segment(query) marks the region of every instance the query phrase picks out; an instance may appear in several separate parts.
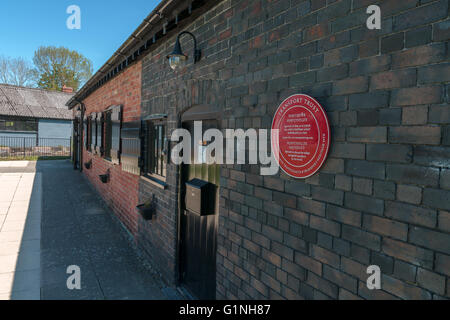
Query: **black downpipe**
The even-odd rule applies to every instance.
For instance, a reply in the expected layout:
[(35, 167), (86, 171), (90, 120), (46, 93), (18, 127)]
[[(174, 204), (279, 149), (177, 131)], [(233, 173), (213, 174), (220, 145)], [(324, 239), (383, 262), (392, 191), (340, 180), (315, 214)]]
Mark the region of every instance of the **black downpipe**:
[[(176, 279), (176, 283), (178, 287), (183, 281), (182, 266), (182, 237), (181, 222), (182, 216), (182, 203), (181, 205), (182, 197), (182, 184), (183, 178), (182, 176), (183, 172), (182, 170), (183, 164), (180, 164), (177, 169), (178, 173), (178, 177), (177, 181), (178, 185), (177, 188), (178, 192), (177, 203), (177, 213), (178, 211), (177, 220), (177, 240), (176, 247), (177, 264), (176, 272), (177, 270)], [(177, 124), (177, 128), (182, 128), (182, 113), (178, 115)], [(169, 157), (171, 156), (170, 153), (171, 147), (168, 148)], [(170, 141), (169, 144), (170, 147)]]
[(84, 129), (84, 123), (85, 108), (86, 110), (84, 103), (80, 101), (77, 100), (76, 102), (80, 104), (81, 111), (80, 122), (80, 135), (77, 144), (78, 142), (79, 154), (80, 152), (79, 167), (79, 171), (82, 172), (83, 172), (83, 151), (84, 143), (83, 145)]

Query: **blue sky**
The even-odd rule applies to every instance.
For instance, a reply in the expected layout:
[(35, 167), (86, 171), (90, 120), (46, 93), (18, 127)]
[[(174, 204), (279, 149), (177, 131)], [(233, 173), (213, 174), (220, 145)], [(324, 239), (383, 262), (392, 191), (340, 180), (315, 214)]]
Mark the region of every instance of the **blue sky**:
[[(72, 50), (77, 50), (93, 62), (94, 72), (102, 66), (156, 6), (161, 1), (157, 0), (61, 0), (23, 0), (19, 1), (7, 0), (2, 2), (0, 13), (0, 55), (12, 57), (23, 57), (31, 62), (35, 51), (41, 45), (65, 46)], [(69, 16), (66, 11), (70, 5), (78, 5), (81, 10), (81, 30), (69, 30), (66, 26), (66, 21)]]

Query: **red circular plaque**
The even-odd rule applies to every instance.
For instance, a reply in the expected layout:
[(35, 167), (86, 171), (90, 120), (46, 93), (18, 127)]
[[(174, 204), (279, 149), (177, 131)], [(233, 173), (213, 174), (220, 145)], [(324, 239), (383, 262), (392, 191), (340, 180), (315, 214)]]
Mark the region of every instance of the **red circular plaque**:
[(330, 129), (327, 116), (323, 108), (316, 100), (309, 96), (301, 94), (297, 94), (286, 99), (280, 106), (274, 116), (272, 127), (272, 149), (279, 165), (285, 173), (295, 178), (307, 178), (313, 175), (321, 168), (327, 157), (330, 145)]

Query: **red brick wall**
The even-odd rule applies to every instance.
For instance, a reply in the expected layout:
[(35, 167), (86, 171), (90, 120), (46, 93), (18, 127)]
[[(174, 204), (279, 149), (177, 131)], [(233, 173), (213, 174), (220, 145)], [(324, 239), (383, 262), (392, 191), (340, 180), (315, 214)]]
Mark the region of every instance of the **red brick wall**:
[[(115, 165), (97, 155), (93, 155), (84, 148), (83, 157), (83, 163), (88, 162), (91, 158), (93, 162), (92, 168), (83, 172), (105, 201), (113, 210), (115, 214), (133, 235), (136, 235), (138, 215), (135, 208), (138, 203), (138, 192), (139, 176), (134, 175), (121, 171), (121, 165)], [(140, 119), (141, 89), (141, 75), (142, 65), (140, 61), (128, 68), (104, 85), (90, 95), (83, 101), (86, 108), (86, 115), (90, 115), (93, 112), (101, 112), (113, 105), (123, 105), (123, 122), (128, 122), (135, 121)], [(99, 175), (106, 173), (110, 168), (110, 182), (104, 185), (99, 179)]]

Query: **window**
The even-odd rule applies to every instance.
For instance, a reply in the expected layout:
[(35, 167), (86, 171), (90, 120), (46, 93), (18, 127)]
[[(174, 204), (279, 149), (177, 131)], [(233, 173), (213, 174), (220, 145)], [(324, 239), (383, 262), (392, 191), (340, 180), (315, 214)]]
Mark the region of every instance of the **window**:
[(165, 186), (167, 173), (168, 153), (167, 124), (166, 119), (168, 115), (157, 115), (148, 117), (142, 121), (126, 122), (122, 123), (121, 136), (122, 150), (121, 155), (122, 171), (136, 175), (140, 175), (150, 179), (159, 185)]
[(36, 119), (31, 119), (15, 118), (5, 117), (7, 118), (0, 119), (0, 131), (17, 132), (37, 132), (38, 130), (38, 123)]
[(90, 118), (90, 124), (89, 128), (90, 138), (90, 151), (94, 153), (95, 153), (97, 142), (97, 131), (96, 118), (96, 114), (92, 114)]
[(103, 152), (104, 158), (110, 161), (115, 164), (120, 164), (120, 152), (121, 146), (120, 142), (121, 134), (121, 114), (122, 106), (112, 106), (104, 112), (102, 116), (103, 120), (103, 126), (102, 128), (103, 136), (101, 140), (103, 143)]
[(132, 174), (137, 175), (141, 175), (143, 162), (141, 160), (141, 121), (137, 121), (133, 122), (125, 122), (122, 124), (121, 135), (121, 157), (122, 171)]
[(111, 155), (112, 135), (112, 111), (106, 111), (103, 116), (105, 120), (104, 121), (105, 130), (104, 143), (104, 157), (109, 160), (111, 160)]
[(91, 127), (90, 118), (89, 118), (85, 116), (84, 121), (84, 143), (86, 150), (90, 151), (91, 149)]
[(96, 123), (97, 127), (96, 132), (97, 132), (96, 149), (96, 153), (101, 156), (101, 154), (102, 156), (104, 151), (103, 138), (104, 131), (103, 120), (103, 115), (102, 113), (98, 113), (97, 115), (97, 119)]
[(167, 173), (167, 139), (166, 124), (164, 120), (154, 120), (152, 121), (147, 121), (147, 141), (146, 145), (147, 147), (145, 160), (145, 173), (156, 178), (164, 181)]

